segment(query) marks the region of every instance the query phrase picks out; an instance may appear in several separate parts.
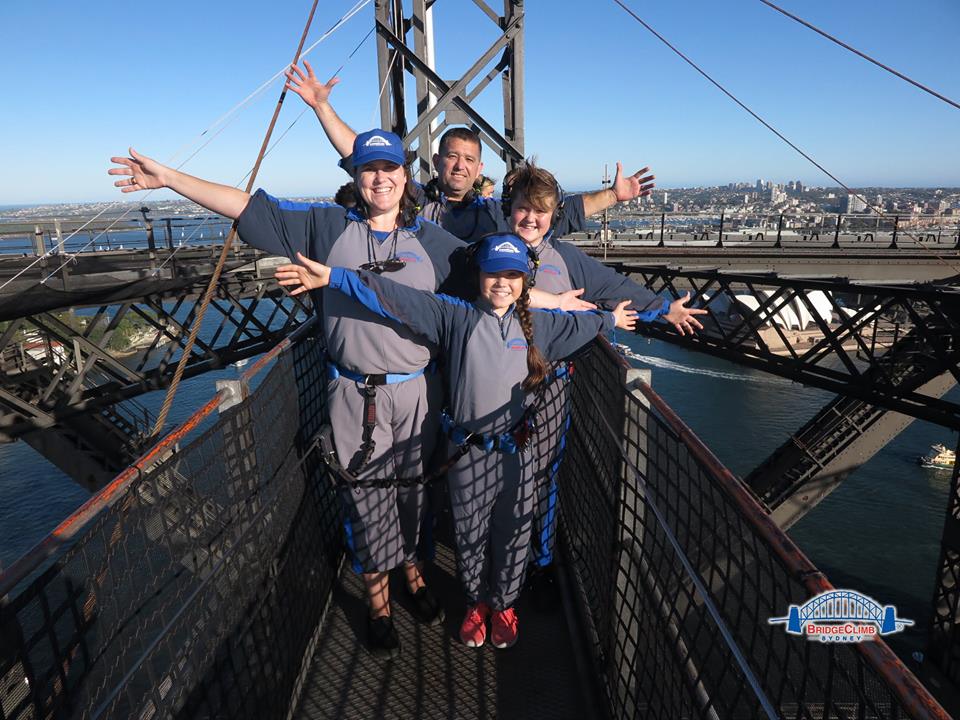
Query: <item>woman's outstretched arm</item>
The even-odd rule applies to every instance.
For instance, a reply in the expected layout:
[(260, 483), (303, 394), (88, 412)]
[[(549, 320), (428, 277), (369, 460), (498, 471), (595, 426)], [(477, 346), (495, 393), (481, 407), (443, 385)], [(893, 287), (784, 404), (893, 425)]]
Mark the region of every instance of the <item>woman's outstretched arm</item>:
[(215, 213), (234, 219), (242, 213), (250, 199), (250, 194), (236, 188), (207, 181), (176, 170), (138, 153), (131, 146), (128, 157), (115, 156), (110, 159), (116, 166), (108, 170), (109, 175), (123, 176), (113, 184), (124, 193), (161, 188), (167, 188)]

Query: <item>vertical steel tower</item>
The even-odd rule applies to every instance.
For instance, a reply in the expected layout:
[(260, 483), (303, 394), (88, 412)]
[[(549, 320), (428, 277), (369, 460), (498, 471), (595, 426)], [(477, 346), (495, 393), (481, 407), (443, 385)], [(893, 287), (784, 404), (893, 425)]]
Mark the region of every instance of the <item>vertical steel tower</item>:
[[(391, 129), (403, 138), (406, 147), (416, 150), (416, 166), (422, 179), (429, 177), (435, 142), (447, 126), (462, 124), (470, 126), (510, 169), (524, 157), (524, 115), (523, 111), (524, 59), (523, 39), (524, 9), (523, 0), (503, 0), (503, 15), (498, 14), (483, 0), (474, 0), (479, 20), (484, 17), (496, 26), (499, 34), (458, 79), (445, 79), (442, 71), (435, 67), (433, 30), (434, 0), (410, 0), (410, 16), (404, 16), (404, 0), (376, 0), (376, 26), (382, 127)], [(502, 85), (503, 124), (491, 123), (473, 107), (473, 102), (499, 75)], [(407, 120), (408, 105), (405, 88), (405, 71), (414, 77), (416, 94), (411, 98), (415, 113), (411, 127)], [(465, 34), (474, 35), (473, 29), (465, 29)]]

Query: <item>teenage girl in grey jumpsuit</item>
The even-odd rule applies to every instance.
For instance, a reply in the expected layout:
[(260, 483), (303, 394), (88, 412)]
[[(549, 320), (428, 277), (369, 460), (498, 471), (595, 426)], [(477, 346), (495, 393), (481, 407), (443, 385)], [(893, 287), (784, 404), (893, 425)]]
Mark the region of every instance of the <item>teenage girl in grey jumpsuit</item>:
[(520, 591), (526, 563), (534, 503), (530, 455), (518, 452), (515, 430), (522, 429), (529, 392), (541, 383), (549, 367), (546, 361), (563, 359), (589, 342), (600, 331), (618, 325), (632, 329), (635, 315), (623, 302), (612, 312), (570, 313), (528, 310), (527, 290), (523, 281), (528, 272), (526, 248), (514, 234), (498, 234), (484, 239), (476, 255), (480, 273), (480, 297), (473, 304), (448, 296), (419, 292), (363, 270), (359, 273), (299, 259), (302, 264), (278, 267), (277, 276), (283, 285), (302, 285), (293, 292), (327, 285), (355, 299), (383, 317), (402, 323), (442, 349), (450, 404), (443, 424), (449, 435), (451, 455), (463, 447), (464, 453), (448, 473), (460, 571), (470, 605), (460, 632), (465, 644), (481, 646), (486, 638), (486, 618), (492, 613), (492, 642), (499, 648), (515, 643), (518, 627), (512, 606)]
[[(556, 240), (551, 228), (566, 201), (555, 178), (551, 173), (529, 162), (521, 165), (506, 178), (503, 202), (508, 224), (528, 246), (537, 289), (556, 294), (576, 289), (583, 289), (582, 299), (604, 307), (611, 307), (624, 299), (630, 300), (639, 322), (653, 322), (661, 318), (689, 331), (701, 325), (690, 316), (707, 312), (685, 308), (682, 300), (671, 302), (593, 258), (572, 243)], [(544, 392), (540, 427), (533, 444), (537, 497), (531, 560), (537, 568), (548, 567), (552, 561), (555, 536), (557, 501), (557, 476), (563, 456), (568, 422), (569, 375), (566, 364), (559, 364)]]

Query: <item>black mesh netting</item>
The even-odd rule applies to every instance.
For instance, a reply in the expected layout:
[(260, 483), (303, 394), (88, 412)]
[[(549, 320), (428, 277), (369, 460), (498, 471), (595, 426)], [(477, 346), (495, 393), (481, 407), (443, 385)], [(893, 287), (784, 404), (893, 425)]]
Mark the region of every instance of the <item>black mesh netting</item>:
[[(826, 644), (788, 635), (782, 625), (768, 625), (768, 618), (783, 617), (791, 603), (801, 605), (811, 597), (801, 578), (758, 532), (756, 519), (743, 510), (708, 464), (693, 456), (684, 437), (638, 394), (624, 392), (627, 370), (607, 347), (597, 345), (590, 354), (577, 360), (572, 392), (572, 432), (561, 476), (561, 526), (580, 602), (588, 622), (595, 664), (601, 679), (612, 718), (761, 718), (772, 712), (783, 718), (913, 718), (856, 645)], [(712, 617), (681, 560), (682, 555), (702, 581), (721, 620)], [(721, 635), (721, 623), (729, 633), (731, 644)]]
[(336, 577), (341, 547), (336, 498), (306, 447), (322, 411), (323, 357), (315, 339), (307, 337), (282, 354), (250, 398), (223, 413), (212, 428), (134, 481), (119, 500), (99, 514), (70, 549), (1, 608), (3, 651), (0, 655), (0, 718), (89, 717), (139, 718), (166, 717), (284, 717), (308, 643)]
[[(137, 479), (83, 531), (75, 543), (41, 573), (22, 584), (0, 611), (0, 720), (65, 717), (155, 718), (166, 717), (286, 718), (299, 692), (306, 658), (314, 657), (305, 698), (332, 697), (341, 717), (356, 717), (339, 704), (359, 677), (355, 668), (324, 674), (323, 643), (314, 648), (322, 613), (336, 582), (342, 547), (336, 495), (310, 447), (323, 416), (324, 365), (317, 339), (305, 335), (284, 352), (249, 399), (223, 413), (214, 427)], [(932, 716), (903, 709), (892, 685), (856, 646), (808, 642), (766, 622), (811, 597), (800, 575), (758, 530), (757, 518), (733, 497), (722, 470), (691, 450), (690, 439), (640, 397), (625, 390), (626, 368), (606, 343), (598, 343), (577, 360), (570, 389), (571, 424), (560, 480), (560, 516), (565, 564), (588, 641), (585, 647), (606, 703), (600, 712), (615, 718), (766, 718), (764, 707), (785, 718), (891, 718)], [(428, 686), (440, 674), (430, 663), (450, 663), (463, 649), (447, 638), (434, 658), (417, 655), (417, 693), (448, 693), (450, 688)], [(495, 682), (495, 715), (511, 704), (508, 687), (486, 672), (476, 682)], [(695, 575), (706, 590), (715, 615), (691, 579)], [(390, 672), (371, 673), (378, 683), (391, 683)], [(455, 706), (448, 705), (445, 717), (458, 717)]]

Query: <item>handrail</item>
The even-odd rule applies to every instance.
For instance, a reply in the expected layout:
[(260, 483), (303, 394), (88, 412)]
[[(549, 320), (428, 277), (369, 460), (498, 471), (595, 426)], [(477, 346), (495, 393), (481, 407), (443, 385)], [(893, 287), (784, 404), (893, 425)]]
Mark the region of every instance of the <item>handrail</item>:
[[(5, 596), (59, 548), (72, 539), (103, 511), (112, 506), (135, 479), (141, 476), (146, 469), (191, 432), (229, 396), (229, 390), (221, 389), (206, 403), (189, 416), (186, 420), (149, 448), (135, 461), (63, 520), (42, 540), (0, 572), (0, 599)], [(301, 337), (312, 329), (316, 322), (316, 316), (312, 316), (270, 350), (262, 355), (256, 362), (241, 375), (239, 382), (246, 385), (276, 357)]]

